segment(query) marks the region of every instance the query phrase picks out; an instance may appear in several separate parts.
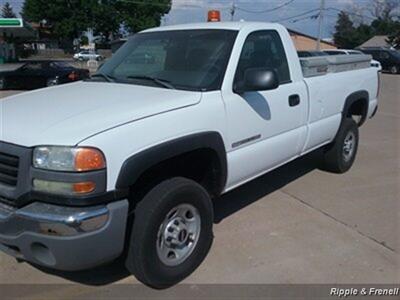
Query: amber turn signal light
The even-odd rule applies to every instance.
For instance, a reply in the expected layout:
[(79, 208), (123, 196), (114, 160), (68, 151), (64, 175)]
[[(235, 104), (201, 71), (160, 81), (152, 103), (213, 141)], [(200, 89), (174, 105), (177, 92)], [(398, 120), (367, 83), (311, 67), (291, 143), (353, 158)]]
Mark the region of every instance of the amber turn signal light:
[(96, 187), (95, 183), (91, 182), (81, 182), (79, 183), (74, 183), (73, 186), (73, 190), (75, 194), (86, 194), (90, 193), (94, 191)]
[(75, 170), (80, 172), (85, 171), (89, 171), (103, 169), (106, 167), (106, 164), (104, 156), (99, 150), (92, 148), (78, 148), (75, 155)]

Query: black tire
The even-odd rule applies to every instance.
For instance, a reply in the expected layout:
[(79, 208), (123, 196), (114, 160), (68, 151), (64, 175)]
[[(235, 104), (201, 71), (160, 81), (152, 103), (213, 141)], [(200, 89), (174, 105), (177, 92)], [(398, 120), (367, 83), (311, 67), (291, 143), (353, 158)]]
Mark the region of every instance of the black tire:
[(395, 65), (396, 66), (392, 66), (390, 69), (391, 74), (398, 74), (399, 72), (399, 67)]
[[(323, 163), (322, 169), (335, 173), (341, 174), (346, 172), (350, 169), (354, 162), (357, 153), (359, 137), (358, 131), (358, 127), (356, 123), (353, 119), (347, 118), (343, 120), (335, 139), (332, 143), (325, 148)], [(350, 153), (349, 147), (345, 147), (345, 142), (347, 138), (351, 138), (353, 141), (351, 149), (352, 149)]]
[[(176, 284), (191, 274), (202, 262), (208, 253), (213, 240), (213, 206), (209, 195), (205, 189), (194, 181), (177, 177), (162, 182), (156, 186), (140, 201), (136, 207), (128, 252), (127, 254), (126, 267), (141, 282), (151, 287), (159, 289), (166, 288)], [(157, 250), (157, 245), (159, 238), (160, 227), (166, 218), (167, 214), (175, 207), (184, 204), (188, 204), (196, 208), (199, 214), (201, 222), (200, 231), (197, 242), (186, 259), (176, 266), (169, 266), (162, 261), (159, 256)]]

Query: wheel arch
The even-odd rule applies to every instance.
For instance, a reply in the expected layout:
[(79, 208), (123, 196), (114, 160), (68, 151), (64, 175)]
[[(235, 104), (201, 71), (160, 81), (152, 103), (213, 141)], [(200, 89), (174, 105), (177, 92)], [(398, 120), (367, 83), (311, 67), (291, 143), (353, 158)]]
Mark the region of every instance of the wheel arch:
[(342, 112), (343, 118), (351, 117), (353, 115), (359, 115), (362, 117), (361, 118), (358, 124), (359, 127), (364, 123), (367, 117), (368, 113), (369, 94), (368, 91), (364, 90), (360, 90), (355, 92), (351, 94), (346, 98), (344, 106)]
[(162, 163), (169, 161), (174, 164), (178, 160), (183, 157), (190, 157), (190, 154), (204, 154), (206, 158), (213, 157), (213, 162), (207, 161), (201, 162), (205, 164), (210, 163), (214, 163), (213, 170), (217, 182), (214, 181), (211, 193), (217, 195), (221, 193), (225, 186), (227, 178), (227, 161), (226, 152), (222, 137), (218, 132), (203, 132), (185, 136), (168, 141), (142, 151), (126, 159), (121, 168), (116, 184), (116, 189), (125, 189), (130, 188), (136, 184), (145, 174), (158, 166), (162, 167)]

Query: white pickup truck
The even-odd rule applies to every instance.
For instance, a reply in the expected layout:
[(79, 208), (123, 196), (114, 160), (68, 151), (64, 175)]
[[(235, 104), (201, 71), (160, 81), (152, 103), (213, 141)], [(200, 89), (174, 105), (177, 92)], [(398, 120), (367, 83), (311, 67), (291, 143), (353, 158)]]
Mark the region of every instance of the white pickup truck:
[(318, 148), (323, 148), (325, 169), (338, 173), (346, 172), (353, 165), (358, 145), (358, 128), (377, 111), (378, 71), (370, 66), (370, 56), (360, 55), (343, 61), (339, 58), (304, 58), (300, 62), (288, 31), (280, 24), (233, 22), (193, 24), (150, 29), (135, 35), (89, 80), (25, 93), (4, 99), (0, 108), (0, 248), (17, 259), (50, 268), (69, 271), (85, 269), (109, 262), (124, 254), (128, 270), (144, 283), (155, 288), (171, 286), (191, 274), (206, 257), (213, 240), (213, 201), (221, 195), (267, 172)]

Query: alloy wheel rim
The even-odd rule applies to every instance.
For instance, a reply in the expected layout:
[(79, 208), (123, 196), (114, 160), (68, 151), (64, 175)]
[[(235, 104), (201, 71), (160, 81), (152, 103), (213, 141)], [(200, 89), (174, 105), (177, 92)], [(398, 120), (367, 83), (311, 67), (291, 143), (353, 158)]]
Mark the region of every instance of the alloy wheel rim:
[(157, 244), (156, 246), (159, 259), (167, 266), (176, 266), (184, 262), (191, 254), (196, 247), (199, 239), (201, 227), (201, 219), (198, 210), (193, 206), (189, 204), (182, 204), (171, 209), (160, 226), (157, 236)]

